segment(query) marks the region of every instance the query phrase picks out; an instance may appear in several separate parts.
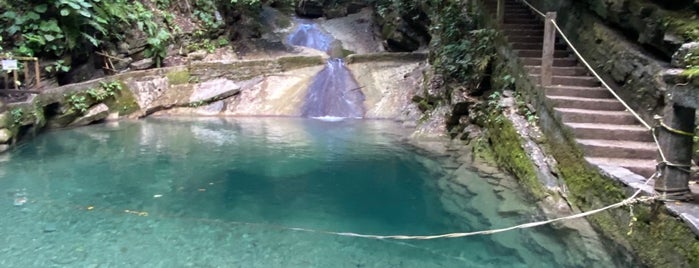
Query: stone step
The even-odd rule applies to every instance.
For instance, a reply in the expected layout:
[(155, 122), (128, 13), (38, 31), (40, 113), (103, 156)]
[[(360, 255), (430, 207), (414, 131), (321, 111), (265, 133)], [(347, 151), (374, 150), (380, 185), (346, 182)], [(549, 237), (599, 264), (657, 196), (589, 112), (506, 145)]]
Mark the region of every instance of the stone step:
[(644, 159), (622, 158), (593, 157), (585, 157), (585, 160), (589, 163), (594, 165), (605, 166), (613, 166), (622, 167), (627, 169), (645, 178), (649, 178), (655, 173), (656, 169), (657, 161)]
[(610, 99), (615, 97), (606, 89), (599, 87), (589, 87), (567, 86), (556, 85), (546, 87), (546, 95), (560, 96), (579, 97), (601, 99)]
[(559, 108), (585, 109), (589, 110), (612, 111), (624, 111), (625, 107), (619, 102), (615, 99), (584, 98), (580, 97), (557, 96), (551, 95), (547, 95), (545, 98)]
[[(587, 70), (583, 67), (577, 66), (573, 66), (571, 67), (553, 67), (553, 75), (568, 76), (572, 76), (587, 75)], [(540, 66), (524, 66), (527, 71), (532, 74), (540, 74), (541, 70)]]
[(514, 42), (533, 43), (542, 43), (543, 41), (543, 37), (539, 36), (506, 36), (507, 41), (509, 42), (516, 43)]
[(572, 130), (577, 139), (598, 139), (602, 138), (628, 141), (651, 142), (655, 142), (650, 131), (640, 125), (627, 125), (605, 124), (598, 123), (563, 123)]
[(506, 15), (504, 21), (505, 24), (521, 24), (519, 25), (528, 24), (533, 24), (540, 25), (543, 29), (543, 22), (533, 17), (525, 18), (510, 18), (509, 15)]
[[(552, 85), (574, 86), (585, 87), (599, 87), (600, 83), (595, 77), (587, 76), (563, 76), (553, 75), (552, 78)], [(530, 78), (534, 79), (534, 81), (539, 81), (539, 74), (529, 74)]]
[(528, 38), (533, 40), (537, 38), (538, 42), (543, 42), (543, 34), (534, 32), (524, 31), (519, 31), (517, 32), (507, 33), (506, 32), (505, 37), (509, 39), (518, 38)]
[(609, 111), (593, 110), (570, 108), (554, 108), (557, 117), (561, 119), (563, 122), (572, 123), (593, 123), (612, 124), (625, 125), (638, 123), (637, 119), (630, 113), (626, 111)]
[(530, 35), (536, 35), (543, 36), (543, 28), (539, 29), (506, 29), (502, 31), (507, 35), (525, 34)]
[[(556, 67), (570, 67), (575, 66), (577, 65), (577, 61), (575, 58), (567, 57), (565, 58), (554, 58), (554, 63), (552, 64)], [(521, 60), (523, 65), (536, 66), (540, 66), (541, 64), (541, 57), (521, 57), (520, 60)]]
[[(542, 50), (526, 50), (523, 49), (519, 50), (515, 50), (515, 51), (519, 57), (541, 57), (542, 55)], [(570, 53), (566, 50), (555, 50), (554, 53), (554, 57), (566, 57), (570, 55)]]
[(502, 27), (502, 29), (514, 29), (512, 30), (519, 29), (543, 29), (543, 23), (539, 24), (526, 24), (508, 23), (504, 23)]
[(649, 142), (628, 141), (610, 140), (586, 139), (576, 139), (576, 142), (581, 146), (587, 157), (627, 158), (654, 159), (657, 157), (657, 147), (655, 143)]
[[(543, 37), (542, 40), (540, 40), (536, 42), (511, 42), (510, 44), (513, 49), (536, 49), (541, 50), (543, 47)], [(558, 43), (555, 45), (555, 49), (560, 49), (562, 50), (567, 49), (567, 45)]]

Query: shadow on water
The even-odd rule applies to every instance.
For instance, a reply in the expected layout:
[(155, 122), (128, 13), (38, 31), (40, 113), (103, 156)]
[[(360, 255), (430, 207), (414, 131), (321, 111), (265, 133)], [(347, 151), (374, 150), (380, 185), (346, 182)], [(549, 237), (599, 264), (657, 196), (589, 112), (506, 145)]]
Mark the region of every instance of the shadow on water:
[[(319, 72), (313, 80), (308, 90), (302, 110), (302, 116), (307, 117), (326, 117), (359, 118), (363, 117), (364, 113), (363, 101), (365, 99), (360, 87), (341, 59), (337, 58), (330, 58), (323, 70)], [(330, 35), (323, 32), (314, 22), (303, 20), (298, 20), (299, 25), (296, 29), (287, 39), (288, 44), (312, 48), (328, 53), (334, 40)]]

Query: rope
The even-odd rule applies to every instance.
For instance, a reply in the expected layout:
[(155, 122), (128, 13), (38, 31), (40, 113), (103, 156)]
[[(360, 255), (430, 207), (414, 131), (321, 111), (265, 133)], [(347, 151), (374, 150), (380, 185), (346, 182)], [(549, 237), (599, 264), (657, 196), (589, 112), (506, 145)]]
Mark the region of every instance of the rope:
[(521, 0), (525, 5), (530, 6), (528, 7), (539, 15), (543, 17), (546, 17), (546, 15), (542, 12), (535, 8), (535, 7), (525, 0)]
[(693, 133), (681, 130), (671, 127), (665, 123), (662, 119), (662, 117), (656, 115), (654, 118), (655, 119), (658, 121), (659, 125), (665, 129), (666, 130), (672, 133), (685, 136), (693, 137), (697, 136)]

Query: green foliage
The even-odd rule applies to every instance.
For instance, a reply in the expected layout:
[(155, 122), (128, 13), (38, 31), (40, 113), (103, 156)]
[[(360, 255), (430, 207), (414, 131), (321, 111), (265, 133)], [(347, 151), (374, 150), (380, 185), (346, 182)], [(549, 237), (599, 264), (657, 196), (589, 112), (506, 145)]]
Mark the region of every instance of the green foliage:
[(77, 94), (71, 94), (67, 96), (67, 101), (70, 107), (70, 112), (78, 112), (82, 113), (86, 112), (89, 107), (88, 103), (87, 102), (87, 97), (83, 94), (75, 93)]
[(118, 82), (113, 81), (108, 83), (100, 82), (100, 86), (97, 88), (91, 88), (86, 91), (87, 95), (97, 101), (102, 101), (115, 96), (118, 92), (122, 90), (122, 85)]
[(24, 112), (21, 108), (16, 108), (12, 110), (11, 109), (10, 115), (11, 113), (12, 120), (12, 124), (13, 126), (17, 126), (21, 124), (23, 118)]

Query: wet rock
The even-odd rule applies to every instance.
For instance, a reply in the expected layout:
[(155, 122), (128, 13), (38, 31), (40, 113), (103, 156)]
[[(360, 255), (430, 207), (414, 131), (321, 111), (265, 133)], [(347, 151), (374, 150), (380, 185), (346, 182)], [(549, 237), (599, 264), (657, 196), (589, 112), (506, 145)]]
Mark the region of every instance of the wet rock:
[(223, 101), (217, 101), (210, 104), (197, 109), (197, 113), (203, 115), (215, 115), (219, 114), (224, 111), (225, 107), (225, 102)]
[(689, 42), (691, 43), (686, 43), (681, 46), (675, 54), (673, 54), (671, 64), (673, 67), (682, 68), (686, 68), (691, 65), (695, 64), (699, 64), (699, 60), (695, 60), (696, 62), (690, 62), (688, 54), (694, 55), (695, 57), (699, 57), (699, 42)]
[(109, 109), (106, 104), (101, 103), (88, 109), (84, 115), (76, 119), (68, 125), (70, 126), (83, 126), (88, 125), (91, 123), (105, 119), (109, 114)]
[(7, 151), (9, 149), (9, 145), (7, 144), (0, 144), (0, 153)]
[(150, 68), (154, 66), (154, 62), (153, 59), (149, 58), (147, 58), (137, 61), (131, 63), (130, 66), (133, 70), (144, 70)]
[(0, 128), (0, 143), (7, 143), (12, 138), (12, 134), (10, 130), (6, 128), (2, 128), (1, 130)]

